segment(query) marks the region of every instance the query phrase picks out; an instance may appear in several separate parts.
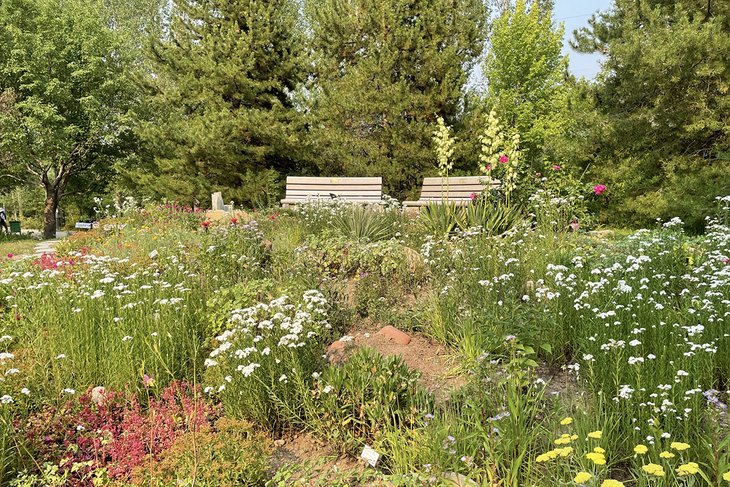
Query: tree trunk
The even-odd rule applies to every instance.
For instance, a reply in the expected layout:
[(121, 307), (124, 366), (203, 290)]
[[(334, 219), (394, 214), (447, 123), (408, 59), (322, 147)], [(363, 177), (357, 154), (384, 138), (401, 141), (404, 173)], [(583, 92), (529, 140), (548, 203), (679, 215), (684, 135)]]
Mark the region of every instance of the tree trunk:
[(44, 220), (43, 239), (51, 239), (56, 237), (56, 213), (59, 202), (59, 193), (58, 189), (51, 186), (46, 186), (46, 196), (44, 208)]

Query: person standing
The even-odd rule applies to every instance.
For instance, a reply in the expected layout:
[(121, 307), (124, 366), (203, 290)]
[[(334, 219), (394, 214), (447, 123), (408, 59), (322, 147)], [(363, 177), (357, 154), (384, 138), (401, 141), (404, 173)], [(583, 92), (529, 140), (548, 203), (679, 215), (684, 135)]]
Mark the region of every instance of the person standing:
[(7, 215), (6, 211), (4, 207), (0, 207), (0, 227), (4, 229), (6, 234), (9, 235), (10, 233), (7, 222)]

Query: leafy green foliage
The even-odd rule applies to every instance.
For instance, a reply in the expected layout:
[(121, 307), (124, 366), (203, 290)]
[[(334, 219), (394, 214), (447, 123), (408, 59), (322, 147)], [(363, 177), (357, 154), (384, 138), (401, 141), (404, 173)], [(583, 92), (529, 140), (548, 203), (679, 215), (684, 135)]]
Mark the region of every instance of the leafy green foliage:
[[(146, 102), (150, 120), (142, 124), (141, 133), (154, 158), (124, 172), (131, 188), (153, 196), (207, 201), (212, 190), (224, 190), (227, 199), (251, 203), (257, 202), (250, 192), (253, 174), (263, 173), (265, 178), (271, 178), (271, 171), (288, 173), (297, 169), (299, 145), (296, 135), (297, 117), (291, 94), (304, 79), (302, 51), (303, 39), (298, 27), (296, 2), (288, 0), (264, 2), (241, 0), (227, 2), (180, 0), (173, 2), (169, 35), (153, 41), (150, 53), (150, 70), (144, 81), (147, 91)], [(272, 194), (267, 183), (264, 195)]]
[(551, 6), (540, 2), (534, 2), (528, 7), (524, 0), (518, 0), (513, 9), (506, 9), (497, 19), (491, 29), (490, 47), (485, 64), (484, 74), (488, 82), (488, 91), (484, 102), (496, 111), (497, 115), (507, 127), (512, 127), (519, 136), (527, 164), (533, 171), (541, 169), (544, 159), (562, 160), (563, 155), (551, 150), (552, 140), (563, 138), (569, 133), (572, 117), (567, 105), (566, 91), (569, 86), (566, 82), (567, 58), (561, 53), (563, 32), (562, 25), (554, 26)]
[(122, 36), (108, 28), (100, 0), (94, 2), (39, 0), (11, 0), (0, 4), (0, 36), (3, 46), (0, 56), (0, 159), (7, 170), (20, 180), (40, 186), (45, 191), (44, 216), (44, 233), (47, 239), (55, 234), (55, 212), (71, 181), (88, 170), (107, 171), (115, 160), (122, 160), (135, 142), (128, 111), (134, 106), (135, 91), (129, 80), (130, 59)]
[(590, 28), (577, 33), (575, 47), (588, 52), (599, 51), (607, 54), (600, 82), (595, 88), (596, 105), (601, 117), (593, 136), (598, 161), (589, 168), (593, 180), (609, 185), (610, 203), (603, 217), (643, 225), (657, 217), (668, 219), (675, 216), (685, 219), (691, 227), (699, 230), (715, 196), (727, 194), (730, 189), (729, 127), (730, 99), (727, 95), (730, 84), (730, 66), (724, 53), (730, 49), (730, 12), (725, 2), (705, 2), (656, 0), (638, 3), (628, 0), (618, 0), (613, 10), (593, 17)]
[(345, 211), (335, 216), (334, 225), (343, 237), (353, 240), (372, 241), (386, 240), (393, 237), (397, 229), (398, 215), (393, 211), (369, 208), (363, 205), (351, 205)]
[(314, 142), (317, 166), (322, 174), (363, 175), (382, 175), (387, 193), (401, 198), (416, 187), (422, 174), (436, 165), (431, 148), (432, 127), (438, 114), (450, 124), (457, 116), (462, 93), (472, 66), (482, 50), (487, 13), (483, 2), (475, 0), (425, 1), (388, 0), (383, 2), (336, 0), (308, 0), (305, 5), (307, 23), (312, 29), (311, 44), (314, 54), (315, 81), (308, 102), (311, 112), (311, 136)]
[(432, 398), (418, 385), (419, 373), (409, 370), (399, 356), (383, 357), (372, 349), (359, 349), (342, 366), (332, 365), (325, 369), (316, 385), (311, 422), (322, 434), (339, 443), (343, 449), (353, 451), (365, 444), (371, 444), (384, 433), (390, 430), (413, 427), (421, 416), (421, 408), (428, 408)]
[(458, 206), (448, 202), (439, 204), (433, 203), (421, 208), (419, 219), (420, 224), (429, 235), (439, 237), (451, 235), (458, 230), (464, 231), (477, 229), (490, 236), (502, 234), (516, 224), (522, 216), (522, 209), (516, 205), (509, 205), (497, 197), (482, 193), (466, 206)]
[(308, 396), (313, 373), (321, 368), (324, 343), (329, 339), (331, 325), (327, 322), (328, 304), (319, 291), (307, 291), (294, 303), (286, 296), (232, 312), (226, 331), (216, 337), (217, 345), (206, 360), (208, 391), (217, 393), (227, 412), (232, 416), (250, 420), (277, 432), (299, 423), (303, 418), (304, 399)]

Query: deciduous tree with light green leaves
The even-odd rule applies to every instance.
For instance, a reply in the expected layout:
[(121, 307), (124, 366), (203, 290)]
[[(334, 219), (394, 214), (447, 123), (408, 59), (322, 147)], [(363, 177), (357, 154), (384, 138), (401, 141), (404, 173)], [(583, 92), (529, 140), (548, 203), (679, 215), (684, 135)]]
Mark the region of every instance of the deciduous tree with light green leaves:
[(498, 117), (507, 126), (514, 127), (520, 136), (526, 162), (536, 170), (542, 169), (544, 159), (557, 159), (562, 156), (554, 150), (553, 141), (564, 137), (571, 129), (572, 119), (568, 109), (568, 93), (565, 85), (567, 78), (567, 57), (562, 54), (563, 26), (554, 24), (551, 2), (532, 2), (529, 7), (524, 0), (518, 0), (513, 8), (506, 8), (493, 24), (484, 69), (488, 87), (484, 103), (495, 110)]
[(6, 175), (41, 186), (45, 193), (43, 236), (49, 238), (55, 236), (57, 208), (74, 178), (83, 185), (84, 173), (111, 166), (113, 161), (122, 159), (132, 145), (133, 137), (128, 111), (134, 101), (127, 68), (129, 61), (123, 38), (111, 29), (101, 1), (59, 0), (3, 0), (0, 4), (0, 139), (0, 158)]

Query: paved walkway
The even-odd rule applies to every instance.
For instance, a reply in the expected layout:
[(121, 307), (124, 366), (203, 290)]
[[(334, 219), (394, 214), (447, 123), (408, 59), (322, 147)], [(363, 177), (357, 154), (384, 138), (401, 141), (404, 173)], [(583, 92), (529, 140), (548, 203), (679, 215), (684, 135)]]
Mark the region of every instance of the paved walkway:
[(41, 242), (36, 245), (35, 250), (35, 256), (39, 257), (44, 254), (51, 254), (55, 253), (55, 245), (59, 242), (58, 238), (53, 240), (46, 240)]

